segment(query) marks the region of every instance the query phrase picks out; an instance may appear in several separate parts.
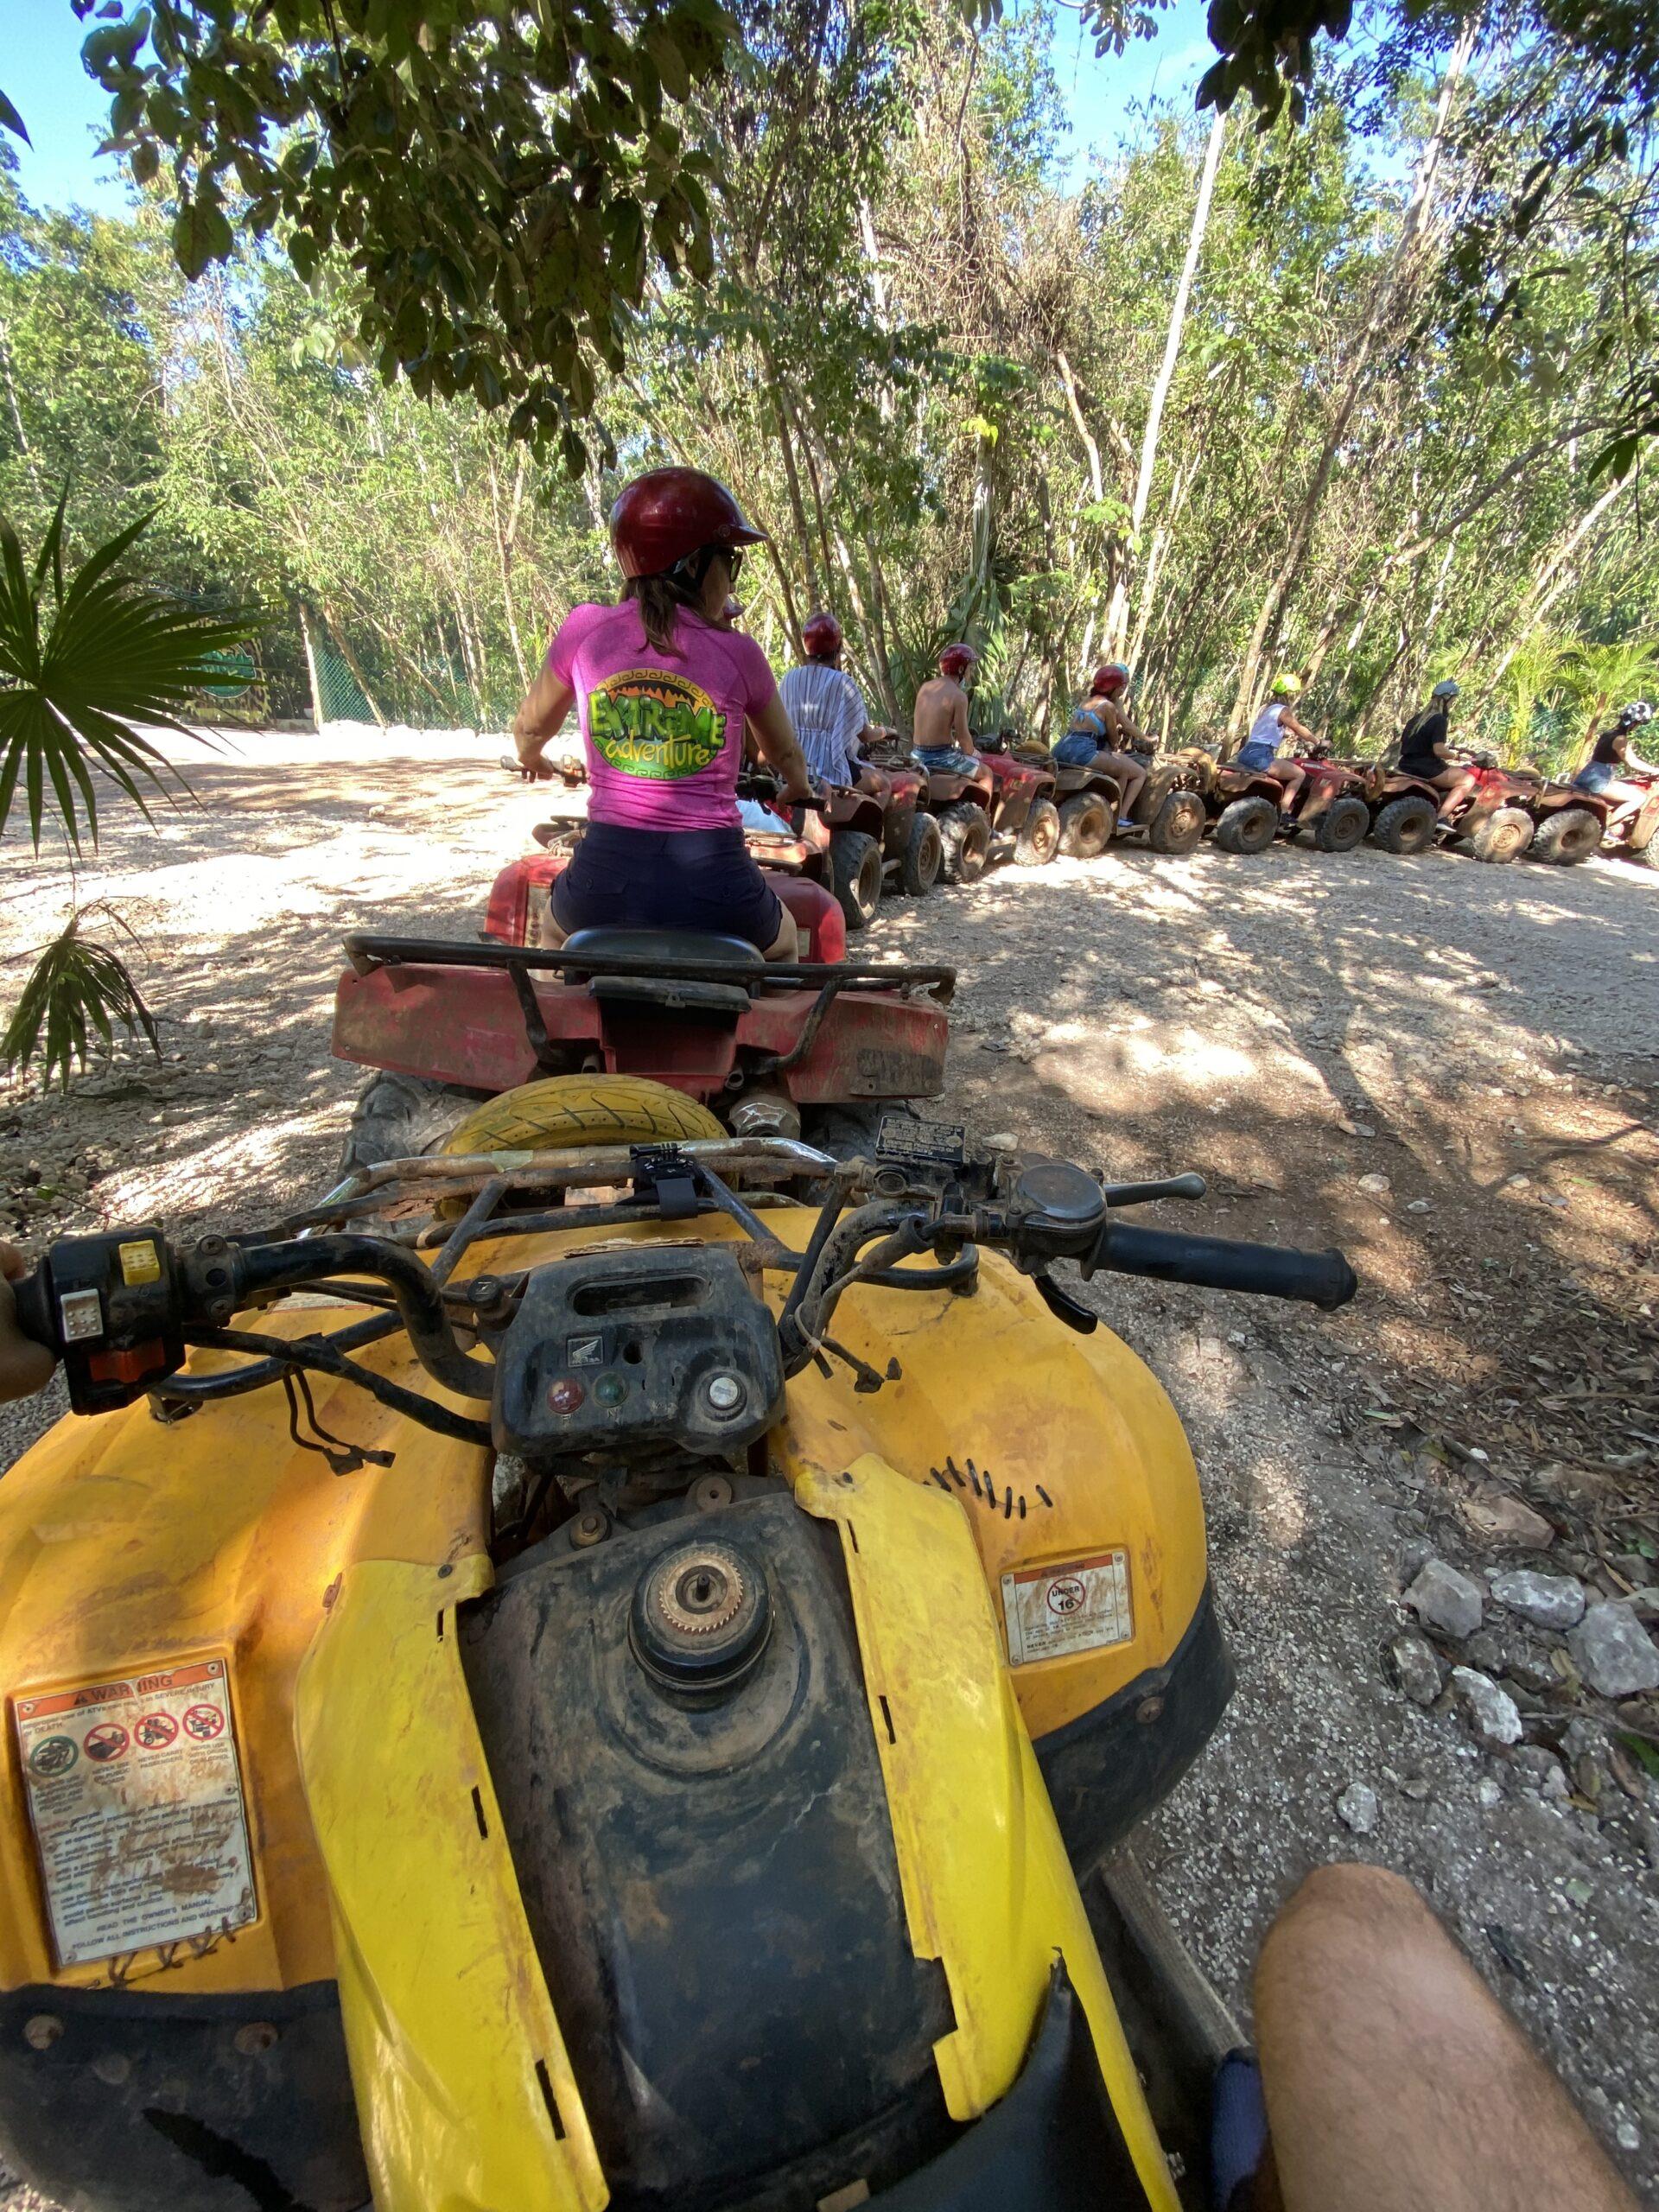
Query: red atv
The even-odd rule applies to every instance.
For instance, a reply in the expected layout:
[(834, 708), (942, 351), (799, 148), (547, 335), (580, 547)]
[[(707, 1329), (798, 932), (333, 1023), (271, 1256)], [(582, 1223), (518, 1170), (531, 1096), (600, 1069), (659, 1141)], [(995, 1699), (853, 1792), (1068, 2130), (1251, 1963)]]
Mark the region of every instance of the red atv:
[(1303, 771), (1305, 779), (1281, 825), (1291, 839), (1302, 830), (1311, 831), (1313, 843), (1322, 852), (1340, 853), (1352, 850), (1372, 831), (1371, 777), (1368, 771), (1335, 760), (1329, 740), (1320, 739), (1312, 742), (1303, 753), (1290, 756), (1293, 764)]
[[(1178, 795), (1183, 810), (1179, 827), (1186, 842), (1167, 850), (1191, 851), (1207, 829), (1220, 849), (1236, 854), (1255, 855), (1268, 847), (1281, 830), (1280, 786), (1265, 774), (1220, 763), (1205, 749), (1194, 747), (1157, 759), (1135, 810), (1137, 822), (1167, 806), (1169, 795)], [(1173, 770), (1177, 777), (1174, 785), (1165, 783), (1160, 772)]]
[(1620, 779), (1644, 786), (1647, 795), (1639, 810), (1629, 823), (1605, 831), (1602, 849), (1608, 855), (1619, 855), (1659, 870), (1659, 779), (1625, 764), (1619, 771)]
[(1606, 799), (1548, 779), (1533, 771), (1503, 769), (1491, 753), (1471, 753), (1462, 762), (1476, 777), (1476, 789), (1445, 823), (1438, 817), (1443, 793), (1427, 781), (1377, 763), (1349, 762), (1345, 765), (1367, 776), (1367, 797), (1371, 813), (1371, 841), (1389, 852), (1409, 855), (1423, 852), (1438, 839), (1466, 849), (1475, 858), (1490, 864), (1508, 864), (1527, 851), (1539, 860), (1561, 866), (1579, 865), (1598, 851), (1611, 808)]
[(901, 759), (890, 766), (869, 766), (865, 778), (875, 789), (836, 787), (830, 790), (824, 814), (830, 834), (830, 886), (841, 905), (849, 931), (861, 928), (872, 918), (889, 876), (909, 895), (921, 896), (932, 888), (940, 874), (944, 852), (938, 823), (921, 804), (925, 779), (919, 768)]
[(1098, 760), (1088, 764), (1065, 764), (1039, 745), (1021, 740), (1015, 744), (1020, 759), (1048, 766), (1055, 779), (1053, 794), (1060, 820), (1059, 851), (1068, 858), (1096, 858), (1112, 842), (1142, 838), (1147, 849), (1166, 856), (1185, 856), (1198, 845), (1207, 820), (1198, 772), (1184, 756), (1160, 758), (1150, 752), (1143, 756), (1148, 773), (1124, 829), (1122, 784)]
[(871, 757), (889, 773), (908, 770), (918, 775), (918, 816), (933, 821), (942, 846), (939, 879), (950, 885), (973, 883), (983, 872), (992, 849), (992, 814), (996, 795), (989, 765), (976, 753), (936, 753), (925, 761), (898, 733), (885, 733), (870, 748)]
[(346, 940), (351, 966), (336, 988), (334, 1055), (379, 1071), (359, 1095), (342, 1169), (424, 1152), (474, 1103), (544, 1075), (636, 1076), (668, 1086), (700, 1103), (737, 1134), (807, 1137), (825, 1150), (868, 1144), (882, 1107), (938, 1095), (943, 1083), (953, 969), (848, 963), (842, 914), (831, 894), (803, 875), (777, 875), (773, 887), (798, 924), (803, 949), (798, 963), (766, 963), (757, 947), (733, 938), (648, 930), (579, 930), (556, 951), (535, 943), (552, 882), (568, 863), (573, 839), (512, 863), (495, 879), (481, 944), (356, 934)]

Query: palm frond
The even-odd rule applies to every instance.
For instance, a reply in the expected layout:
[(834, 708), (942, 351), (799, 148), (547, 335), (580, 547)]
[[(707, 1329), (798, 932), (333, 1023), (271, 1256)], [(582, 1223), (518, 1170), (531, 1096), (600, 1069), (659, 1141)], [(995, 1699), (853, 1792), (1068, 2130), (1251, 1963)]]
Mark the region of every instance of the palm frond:
[[(160, 1048), (156, 1023), (128, 967), (114, 950), (80, 937), (81, 924), (96, 908), (77, 909), (60, 934), (39, 951), (0, 1039), (0, 1059), (10, 1071), (21, 1073), (39, 1064), (43, 1088), (50, 1088), (54, 1076), (67, 1092), (73, 1065), (90, 1065), (96, 1037), (106, 1054), (113, 1049), (115, 1025), (119, 1022), (134, 1039), (141, 1031), (159, 1058)], [(130, 938), (118, 914), (110, 917)]]
[(154, 518), (148, 513), (102, 544), (67, 575), (63, 555), (65, 503), (61, 498), (30, 569), (13, 527), (0, 517), (0, 836), (21, 791), (35, 848), (40, 845), (48, 798), (71, 842), (79, 851), (83, 827), (94, 844), (99, 836), (95, 768), (148, 815), (147, 793), (187, 791), (189, 787), (136, 723), (192, 736), (178, 717), (213, 672), (213, 655), (245, 642), (249, 624), (245, 615), (219, 616), (188, 608), (143, 588), (120, 565)]

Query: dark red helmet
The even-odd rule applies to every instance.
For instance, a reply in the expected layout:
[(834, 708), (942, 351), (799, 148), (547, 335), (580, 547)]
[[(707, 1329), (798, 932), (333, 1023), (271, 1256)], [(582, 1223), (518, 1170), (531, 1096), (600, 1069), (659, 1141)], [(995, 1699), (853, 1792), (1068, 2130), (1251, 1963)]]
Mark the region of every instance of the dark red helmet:
[(613, 551), (625, 578), (632, 579), (665, 574), (707, 546), (729, 550), (766, 541), (766, 534), (749, 523), (730, 491), (710, 475), (681, 466), (649, 471), (625, 486), (611, 510), (610, 528)]
[(826, 611), (819, 611), (810, 616), (803, 627), (802, 635), (804, 650), (808, 658), (827, 660), (841, 651), (843, 644), (843, 633), (840, 624), (833, 615)]
[(1091, 679), (1090, 694), (1116, 697), (1126, 689), (1129, 681), (1129, 670), (1121, 662), (1113, 662), (1097, 666)]
[(939, 656), (938, 665), (941, 674), (957, 681), (976, 664), (978, 657), (976, 652), (965, 643), (956, 643), (946, 647)]

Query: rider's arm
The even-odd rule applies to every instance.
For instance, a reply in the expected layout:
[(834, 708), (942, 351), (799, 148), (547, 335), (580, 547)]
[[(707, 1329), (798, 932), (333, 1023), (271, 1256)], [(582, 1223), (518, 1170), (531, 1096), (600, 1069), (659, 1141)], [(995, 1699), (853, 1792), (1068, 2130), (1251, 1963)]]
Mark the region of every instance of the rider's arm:
[(512, 720), (512, 734), (520, 765), (527, 772), (533, 773), (541, 766), (545, 745), (567, 718), (575, 696), (574, 687), (544, 664)]
[(806, 762), (780, 696), (774, 691), (766, 703), (750, 715), (749, 721), (766, 760), (779, 772), (784, 783), (783, 798), (795, 803), (811, 796), (811, 781)]
[(1300, 742), (1307, 743), (1313, 741), (1314, 734), (1287, 709), (1281, 715), (1281, 725), (1282, 732)]
[(0, 1402), (13, 1401), (33, 1394), (46, 1387), (56, 1364), (51, 1352), (23, 1336), (16, 1323), (15, 1301), (10, 1285), (28, 1270), (22, 1253), (9, 1243), (0, 1239)]
[(952, 704), (951, 717), (951, 739), (955, 745), (963, 751), (971, 753), (974, 749), (969, 719), (968, 700), (965, 693), (958, 687)]

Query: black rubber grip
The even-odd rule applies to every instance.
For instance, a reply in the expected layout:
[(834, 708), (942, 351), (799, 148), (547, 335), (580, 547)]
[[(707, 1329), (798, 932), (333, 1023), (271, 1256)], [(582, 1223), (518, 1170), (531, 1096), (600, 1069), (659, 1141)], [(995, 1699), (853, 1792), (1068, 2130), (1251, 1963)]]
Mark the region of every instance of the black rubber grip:
[(1339, 1251), (1313, 1252), (1245, 1242), (1191, 1236), (1111, 1223), (1103, 1230), (1093, 1256), (1092, 1268), (1214, 1288), (1296, 1300), (1331, 1309), (1349, 1302), (1357, 1292), (1357, 1278)]

